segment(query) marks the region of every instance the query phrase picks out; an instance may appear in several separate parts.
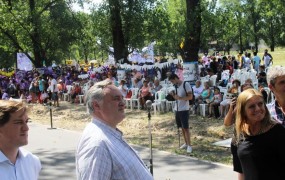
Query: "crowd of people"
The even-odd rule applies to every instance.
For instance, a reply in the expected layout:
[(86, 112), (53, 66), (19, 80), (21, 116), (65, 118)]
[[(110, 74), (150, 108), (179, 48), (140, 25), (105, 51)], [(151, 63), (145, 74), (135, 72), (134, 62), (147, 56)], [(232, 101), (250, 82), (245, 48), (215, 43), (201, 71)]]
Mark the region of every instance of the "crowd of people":
[[(285, 146), (281, 143), (285, 137), (285, 68), (281, 66), (268, 67), (266, 77), (260, 77), (266, 79), (266, 85), (263, 81), (259, 83), (259, 89), (254, 89), (251, 79), (246, 80), (242, 86), (239, 80), (234, 80), (227, 93), (235, 96), (223, 99), (219, 88), (211, 86), (210, 82), (205, 82), (201, 88), (201, 81), (197, 80), (193, 87), (177, 74), (171, 72), (167, 73), (167, 80), (174, 85), (175, 90), (170, 92), (170, 96), (175, 100), (174, 110), (177, 127), (182, 129), (182, 133), (185, 142), (180, 148), (192, 153), (192, 149), (189, 126), (189, 120), (190, 100), (194, 108), (197, 103), (208, 103), (210, 110), (210, 118), (216, 106), (220, 106), (220, 112), (226, 126), (234, 125), (234, 137), (232, 141), (232, 149), (234, 171), (238, 172), (238, 180), (259, 179), (285, 179), (285, 175), (282, 170), (285, 166)], [(79, 142), (76, 153), (76, 171), (78, 179), (153, 179), (151, 174), (136, 152), (124, 140), (121, 132), (116, 126), (125, 118), (125, 98), (128, 94), (128, 88), (140, 88), (140, 102), (143, 107), (146, 100), (153, 100), (153, 94), (163, 88), (160, 84), (161, 77), (143, 77), (140, 72), (133, 70), (130, 84), (124, 79), (118, 83), (115, 69), (110, 66), (103, 77), (94, 81), (85, 92), (85, 102), (92, 121), (87, 125)], [(0, 102), (0, 173), (5, 179), (27, 177), (31, 179), (37, 179), (41, 168), (41, 164), (38, 158), (20, 147), (27, 144), (28, 130), (28, 110), (23, 102), (8, 100), (4, 96)], [(46, 102), (41, 96), (47, 91), (47, 98), (51, 98), (55, 106), (59, 106), (60, 91), (64, 92), (67, 85), (74, 85), (71, 99), (75, 101), (78, 94), (82, 93), (80, 88), (79, 71), (75, 72), (71, 68), (69, 73), (50, 74), (41, 74), (36, 71), (25, 74), (22, 78), (5, 78), (1, 82), (1, 87), (8, 97), (20, 97), (27, 93), (31, 96), (31, 102)], [(201, 64), (206, 73), (210, 76), (228, 68), (234, 70), (233, 66), (250, 69), (256, 67), (255, 61), (248, 61), (251, 54), (247, 53), (242, 61), (235, 63), (232, 56), (230, 60), (225, 56), (215, 62), (216, 57), (212, 57), (208, 64), (202, 57)], [(262, 90), (265, 85), (274, 93), (275, 99), (266, 105), (266, 99)], [(268, 57), (263, 58), (265, 66), (269, 66), (273, 59), (266, 51)], [(81, 81), (85, 84), (91, 79)], [(10, 89), (14, 86), (14, 92)]]

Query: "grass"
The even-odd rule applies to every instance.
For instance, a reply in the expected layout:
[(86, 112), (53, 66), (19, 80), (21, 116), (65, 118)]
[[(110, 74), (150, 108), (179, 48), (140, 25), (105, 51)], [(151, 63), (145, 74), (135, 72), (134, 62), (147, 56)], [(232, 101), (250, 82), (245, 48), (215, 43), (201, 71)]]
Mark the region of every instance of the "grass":
[[(268, 52), (272, 55), (273, 59), (273, 65), (280, 65), (285, 66), (285, 49), (283, 48), (278, 48), (273, 52)], [(263, 54), (264, 53), (260, 53), (258, 54), (262, 59)]]
[[(232, 136), (232, 128), (224, 128), (222, 120), (203, 118), (200, 116), (190, 116), (190, 129), (193, 148), (193, 152), (191, 155), (187, 154), (185, 150), (179, 150), (179, 140), (176, 126), (174, 120), (174, 114), (171, 112), (154, 115), (152, 113), (151, 121), (152, 143), (154, 148), (165, 151), (182, 155), (194, 157), (203, 160), (217, 162), (225, 164), (232, 164), (231, 158), (231, 154), (228, 148), (218, 147), (211, 144), (213, 143), (228, 138)], [(149, 147), (149, 136), (148, 117), (146, 111), (126, 109), (126, 118), (119, 124), (118, 128), (124, 133), (124, 137), (130, 144), (134, 144), (142, 146)], [(86, 107), (77, 105), (66, 102), (60, 102), (60, 107), (53, 109), (53, 121), (54, 127), (78, 131), (82, 132), (87, 123), (90, 122), (90, 116), (86, 114)], [(30, 117), (33, 122), (50, 125), (50, 118), (49, 109), (41, 105), (33, 105), (31, 110)], [(183, 138), (181, 134), (180, 135), (181, 140), (180, 145), (183, 141)]]

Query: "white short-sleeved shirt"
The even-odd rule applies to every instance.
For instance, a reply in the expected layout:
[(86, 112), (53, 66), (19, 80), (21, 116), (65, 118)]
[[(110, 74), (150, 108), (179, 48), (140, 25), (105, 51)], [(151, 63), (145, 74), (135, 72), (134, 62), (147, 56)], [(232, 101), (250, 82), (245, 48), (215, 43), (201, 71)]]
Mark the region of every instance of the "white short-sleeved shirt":
[(110, 127), (99, 120), (93, 119), (92, 123), (89, 123), (84, 130), (81, 138), (77, 148), (76, 159), (76, 167), (77, 179), (80, 180), (86, 179), (107, 180), (153, 180), (152, 176), (147, 168), (144, 163), (137, 154), (132, 147), (129, 146), (122, 137), (122, 133), (118, 130)]
[[(51, 90), (51, 92), (58, 92), (57, 82), (56, 79), (53, 79), (51, 80), (50, 90)], [(55, 85), (55, 86), (54, 86)], [(55, 87), (55, 88), (54, 88)]]
[(37, 157), (28, 151), (22, 148), (19, 148), (19, 151), (17, 159), (15, 164), (11, 163), (9, 159), (0, 151), (0, 179), (3, 180), (36, 180), (38, 179), (41, 168), (41, 163), (38, 157)]
[(271, 58), (269, 55), (265, 55), (264, 58), (264, 64), (267, 68), (268, 67), (270, 62)]
[[(185, 88), (184, 90), (184, 86), (183, 88), (184, 80), (178, 88), (177, 87), (177, 92), (175, 91), (179, 97), (186, 97), (186, 93), (186, 92), (190, 92), (192, 93), (192, 90), (190, 84), (186, 82), (185, 84)], [(177, 111), (177, 103), (178, 105), (178, 111), (184, 111), (189, 110), (190, 106), (189, 105), (189, 100), (176, 100), (174, 110)], [(185, 89), (186, 89), (186, 91), (185, 93)]]
[(198, 98), (202, 93), (204, 89), (203, 86), (199, 85), (201, 86), (197, 88), (195, 84), (193, 87), (192, 87), (195, 98)]

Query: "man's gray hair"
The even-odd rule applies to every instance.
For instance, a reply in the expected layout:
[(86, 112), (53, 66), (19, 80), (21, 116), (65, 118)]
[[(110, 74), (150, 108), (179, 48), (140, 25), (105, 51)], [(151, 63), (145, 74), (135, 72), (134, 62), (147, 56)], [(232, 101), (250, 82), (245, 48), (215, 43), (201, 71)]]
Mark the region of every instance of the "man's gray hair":
[(275, 86), (276, 80), (276, 78), (281, 76), (285, 76), (285, 67), (281, 66), (271, 66), (270, 68), (269, 66), (267, 73), (266, 72), (267, 76), (267, 82), (268, 86), (270, 84), (273, 86)]
[(85, 98), (86, 105), (87, 109), (87, 114), (88, 112), (91, 116), (94, 112), (94, 110), (93, 105), (94, 101), (99, 102), (103, 100), (104, 94), (104, 87), (105, 89), (108, 85), (112, 85), (113, 84), (112, 81), (108, 80), (104, 80), (96, 83), (87, 91)]

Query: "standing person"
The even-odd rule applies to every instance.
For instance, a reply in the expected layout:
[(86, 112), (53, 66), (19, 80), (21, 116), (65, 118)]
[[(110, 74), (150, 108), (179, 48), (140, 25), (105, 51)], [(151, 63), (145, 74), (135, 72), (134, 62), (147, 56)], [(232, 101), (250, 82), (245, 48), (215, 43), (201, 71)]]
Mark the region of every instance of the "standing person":
[(59, 103), (58, 90), (59, 92), (57, 85), (57, 81), (53, 75), (48, 76), (50, 77), (50, 90), (52, 95), (51, 96), (52, 99), (54, 103), (53, 102), (53, 106), (55, 106), (59, 107)]
[(189, 104), (189, 100), (192, 100), (193, 96), (190, 84), (186, 82), (184, 87), (184, 81), (181, 81), (176, 74), (173, 74), (169, 76), (169, 80), (176, 88), (176, 92), (172, 94), (173, 97), (176, 101), (174, 109), (175, 111), (175, 115), (176, 123), (178, 128), (182, 128), (182, 131), (185, 143), (179, 148), (183, 149), (187, 149), (187, 153), (192, 153), (191, 141), (190, 137), (189, 124), (188, 119), (189, 121), (189, 110), (190, 106)]
[(120, 179), (129, 180), (152, 180), (153, 178), (142, 160), (140, 159), (135, 150), (126, 143), (122, 136), (122, 132), (117, 129), (117, 125), (126, 117), (124, 112), (125, 106), (124, 99), (119, 89), (109, 81), (105, 80), (97, 83), (89, 89), (86, 95), (87, 112), (93, 117), (92, 122), (87, 125), (78, 144), (76, 155), (76, 164), (77, 180), (84, 180), (88, 179), (105, 180)]
[[(235, 136), (237, 136), (235, 127), (234, 126), (233, 135), (234, 135), (231, 142), (231, 150), (233, 161), (233, 169), (238, 175), (238, 180), (244, 180), (244, 176), (242, 170), (241, 164), (237, 154), (237, 140), (236, 142), (237, 137)], [(235, 124), (236, 110), (236, 105), (237, 97), (233, 97), (235, 98), (232, 98), (229, 109), (224, 119), (224, 126), (228, 127), (234, 124)], [(246, 86), (241, 87), (241, 92), (248, 89), (253, 88), (253, 86), (248, 85), (244, 85)]]
[(258, 56), (256, 51), (252, 54), (254, 55), (253, 60), (253, 67), (257, 73), (259, 72), (259, 68), (261, 60), (259, 56)]
[(245, 56), (243, 64), (244, 69), (245, 68), (247, 68), (247, 70), (250, 70), (251, 68), (251, 53), (247, 53)]
[(39, 92), (38, 97), (40, 105), (41, 103), (42, 105), (43, 101), (40, 97), (41, 97), (41, 94), (43, 94), (45, 90), (46, 89), (45, 84), (46, 83), (43, 77), (44, 76), (40, 76), (38, 80), (38, 84)]
[(285, 80), (285, 67), (279, 66), (273, 66), (269, 68), (267, 72), (267, 80), (268, 86), (273, 93), (275, 97), (275, 101), (271, 101), (273, 102), (267, 105), (267, 106), (270, 112), (272, 118), (283, 125), (285, 127)]
[(285, 128), (275, 121), (271, 119), (269, 111), (267, 108), (262, 95), (257, 89), (247, 89), (240, 94), (237, 99), (236, 120), (237, 146), (237, 152), (241, 165), (245, 180), (269, 180), (267, 179), (281, 180), (285, 180), (285, 174), (283, 170), (285, 169), (285, 147), (283, 143), (285, 140)]
[(265, 49), (263, 58), (261, 59), (263, 59), (265, 68), (269, 67), (272, 63), (273, 65), (273, 58), (271, 54), (267, 52), (269, 51), (266, 49)]
[(28, 132), (29, 128), (27, 124), (29, 119), (27, 112), (28, 110), (26, 106), (21, 102), (5, 100), (0, 100), (0, 179), (3, 180), (19, 179), (24, 180), (37, 180), (41, 169), (41, 164), (39, 159), (35, 155), (20, 147), (28, 144)]

